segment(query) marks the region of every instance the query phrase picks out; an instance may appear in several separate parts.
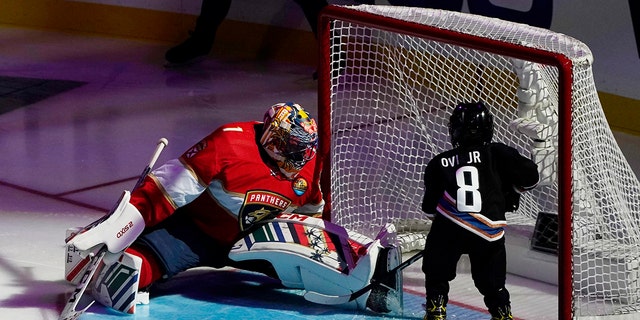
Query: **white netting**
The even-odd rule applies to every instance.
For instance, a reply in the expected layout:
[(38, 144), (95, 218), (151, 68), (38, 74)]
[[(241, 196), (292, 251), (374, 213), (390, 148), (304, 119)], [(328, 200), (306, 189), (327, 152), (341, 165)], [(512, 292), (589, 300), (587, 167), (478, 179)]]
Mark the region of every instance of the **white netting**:
[[(572, 61), (571, 87), (572, 129), (571, 171), (572, 227), (575, 316), (637, 312), (640, 305), (640, 268), (639, 183), (614, 140), (598, 98), (592, 75), (590, 50), (583, 43), (570, 37), (542, 29), (495, 19), (454, 12), (419, 8), (362, 5), (339, 8), (354, 11), (353, 18), (339, 14), (331, 19), (328, 55), (329, 95), (328, 110), (321, 106), (319, 112), (329, 112), (330, 124), (320, 123), (321, 130), (331, 130), (330, 166), (329, 175), (332, 219), (339, 224), (373, 237), (386, 222), (392, 222), (404, 235), (404, 250), (422, 248), (424, 235), (430, 224), (420, 209), (423, 192), (422, 172), (431, 157), (450, 148), (447, 126), (450, 110), (456, 103), (482, 100), (495, 116), (495, 140), (514, 146), (522, 153), (535, 159), (545, 170), (545, 183), (522, 197), (520, 210), (508, 216), (510, 224), (533, 225), (539, 212), (558, 213), (558, 178), (556, 172), (558, 149), (558, 116), (560, 80), (558, 67), (535, 58), (539, 51), (556, 53)], [(461, 37), (423, 35), (413, 31), (397, 31), (394, 19), (456, 32)], [(514, 46), (519, 53), (524, 48), (530, 52), (530, 61), (516, 60), (507, 55)], [(490, 46), (507, 50), (485, 50), (475, 39), (490, 39)], [(532, 135), (543, 141), (533, 144)]]

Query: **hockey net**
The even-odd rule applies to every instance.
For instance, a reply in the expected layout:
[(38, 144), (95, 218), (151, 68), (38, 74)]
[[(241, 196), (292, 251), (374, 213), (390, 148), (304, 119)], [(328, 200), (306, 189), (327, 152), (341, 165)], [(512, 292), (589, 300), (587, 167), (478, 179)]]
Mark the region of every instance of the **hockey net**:
[(327, 203), (325, 217), (348, 228), (373, 237), (386, 222), (395, 223), (403, 251), (421, 249), (430, 224), (420, 209), (423, 192), (423, 172), (428, 160), (450, 147), (447, 125), (452, 106), (460, 102), (484, 101), (494, 115), (495, 128), (494, 139), (514, 147), (537, 162), (543, 178), (540, 187), (523, 195), (519, 209), (506, 218), (511, 225), (534, 231), (539, 215), (556, 217), (556, 226), (543, 222), (537, 226), (541, 235), (550, 238), (535, 240), (551, 243), (550, 251), (558, 253), (560, 318), (638, 313), (640, 309), (640, 250), (639, 183), (612, 135), (598, 98), (591, 69), (592, 57), (589, 48), (576, 39), (544, 29), (468, 14), (430, 9), (390, 6), (330, 6), (322, 12), (319, 37), (321, 50), (318, 115), (321, 134), (319, 156), (323, 164), (321, 180)]

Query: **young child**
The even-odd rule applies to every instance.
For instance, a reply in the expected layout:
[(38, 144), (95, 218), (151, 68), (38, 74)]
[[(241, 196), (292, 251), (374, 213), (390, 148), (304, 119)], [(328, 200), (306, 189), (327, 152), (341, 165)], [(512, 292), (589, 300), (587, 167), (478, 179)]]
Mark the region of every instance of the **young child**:
[(482, 295), (493, 320), (502, 319), (512, 319), (509, 291), (505, 288), (506, 276), (506, 260), (504, 230), (506, 225), (505, 212), (516, 208), (520, 193), (537, 186), (539, 179), (537, 165), (529, 159), (519, 154), (517, 150), (502, 143), (491, 142), (493, 134), (493, 116), (482, 102), (458, 104), (453, 111), (449, 123), (449, 132), (453, 149), (439, 154), (428, 163), (424, 174), (425, 188), (422, 209), (433, 222), (426, 240), (422, 270), (425, 274), (426, 300), (426, 320), (446, 319), (446, 307), (448, 300), (449, 282), (455, 278), (457, 262), (463, 253), (469, 255), (474, 284)]

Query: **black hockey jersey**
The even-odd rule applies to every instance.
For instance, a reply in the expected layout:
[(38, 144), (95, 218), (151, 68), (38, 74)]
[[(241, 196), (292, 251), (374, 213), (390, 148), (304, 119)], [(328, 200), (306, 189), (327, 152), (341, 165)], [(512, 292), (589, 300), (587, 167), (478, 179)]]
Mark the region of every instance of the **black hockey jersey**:
[(539, 180), (537, 165), (529, 159), (519, 154), (518, 150), (501, 143), (492, 143), (484, 145), (465, 148), (461, 147), (441, 153), (429, 162), (424, 172), (425, 192), (422, 205), (422, 209), (431, 219), (440, 214), (469, 231), (489, 241), (494, 241), (503, 237), (506, 224), (505, 212), (507, 208), (507, 194), (514, 191), (519, 193), (534, 188)]

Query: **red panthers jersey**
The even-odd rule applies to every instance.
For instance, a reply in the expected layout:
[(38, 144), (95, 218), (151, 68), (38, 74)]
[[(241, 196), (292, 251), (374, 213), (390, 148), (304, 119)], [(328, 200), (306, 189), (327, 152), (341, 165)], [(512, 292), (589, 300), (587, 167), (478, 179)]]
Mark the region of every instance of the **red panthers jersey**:
[(184, 153), (180, 158), (169, 161), (153, 171), (139, 188), (133, 191), (130, 202), (139, 209), (143, 216), (147, 227), (153, 226), (170, 216), (179, 208), (183, 207), (201, 229), (222, 245), (231, 245), (237, 240), (241, 231), (255, 222), (282, 212), (292, 212), (310, 215), (321, 213), (324, 205), (318, 181), (314, 180), (315, 158), (308, 162), (294, 180), (287, 180), (279, 172), (278, 168), (270, 166), (264, 157), (269, 157), (260, 151), (259, 136), (262, 126), (260, 122), (230, 123), (219, 128)]

